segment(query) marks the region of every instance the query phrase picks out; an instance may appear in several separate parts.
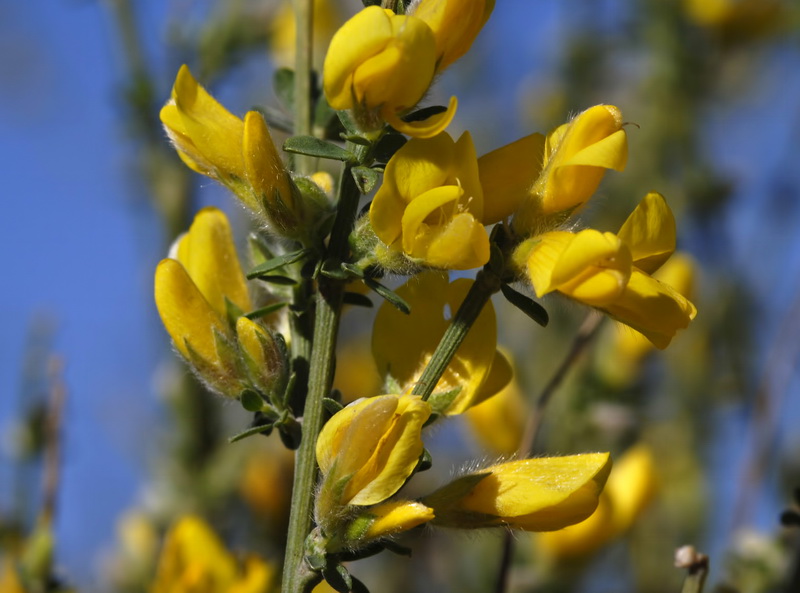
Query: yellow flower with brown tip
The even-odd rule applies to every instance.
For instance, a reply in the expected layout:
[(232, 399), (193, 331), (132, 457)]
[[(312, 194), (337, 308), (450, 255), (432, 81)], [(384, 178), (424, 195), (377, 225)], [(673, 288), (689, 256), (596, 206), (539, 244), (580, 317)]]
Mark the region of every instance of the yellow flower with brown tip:
[(275, 568), (252, 555), (240, 565), (207, 524), (199, 517), (187, 516), (176, 523), (167, 534), (151, 593), (262, 593), (267, 590), (275, 576)]
[(384, 501), (396, 493), (415, 469), (423, 450), (421, 429), (431, 412), (429, 405), (418, 397), (405, 395), (384, 395), (358, 400), (334, 414), (324, 426), (316, 443), (316, 455), (322, 478), (322, 484), (317, 496), (315, 512), (318, 524), (325, 530), (330, 530), (338, 521), (344, 507), (373, 505)]
[(243, 120), (229, 112), (208, 93), (193, 77), (188, 67), (184, 65), (180, 68), (173, 87), (171, 98), (160, 112), (160, 118), (181, 159), (193, 170), (218, 180), (234, 192), (251, 212), (275, 226), (277, 231), (291, 233), (301, 232), (300, 226), (303, 221), (302, 201), (289, 173), (284, 166), (262, 115), (254, 111), (248, 112)]
[(470, 269), (484, 265), (489, 260), (489, 239), (483, 223), (484, 196), (479, 178), (476, 154), (470, 134), (466, 131), (455, 143), (446, 132), (429, 139), (411, 139), (392, 157), (386, 167), (383, 183), (373, 199), (369, 214), (371, 224), (377, 236), (390, 250), (402, 253), (413, 262), (425, 266), (443, 269)]
[(232, 309), (247, 311), (252, 308), (246, 280), (239, 264), (229, 223), (224, 213), (214, 208), (205, 208), (198, 213), (188, 232), (175, 244), (173, 257), (161, 261), (157, 266), (154, 285), (155, 301), (163, 323), (177, 349), (190, 363), (200, 376), (216, 390), (226, 395), (237, 397), (243, 388), (239, 378), (235, 336), (229, 314)]
[(467, 2), (450, 0), (421, 0), (414, 9), (413, 16), (422, 20), (429, 26), (433, 33), (436, 41), (437, 55), (437, 62), (436, 71), (440, 72), (467, 52), (480, 31), (489, 18), (494, 7), (495, 0), (472, 0)]
[[(372, 349), (379, 372), (385, 378), (388, 374), (403, 389), (413, 389), (451, 321), (445, 312), (455, 314), (474, 281), (462, 278), (450, 283), (446, 275), (435, 272), (428, 272), (412, 278), (395, 292), (411, 306), (410, 314), (406, 315), (387, 303), (383, 304), (377, 314), (373, 328)], [(483, 309), (437, 384), (430, 400), (438, 411), (448, 415), (458, 414), (501, 390), (511, 380), (512, 372), (509, 362), (497, 349), (497, 328), (494, 310), (490, 301)], [(459, 390), (452, 400), (444, 401), (442, 409), (438, 409), (437, 396)]]
[(435, 517), (431, 524), (459, 528), (478, 528), (505, 526), (531, 531), (548, 531), (560, 529), (586, 519), (596, 509), (599, 497), (611, 469), (611, 459), (608, 453), (594, 453), (569, 456), (518, 460), (496, 465), (482, 471), (460, 477), (421, 500), (424, 504), (434, 509)]
[(431, 83), (435, 72), (437, 55), (436, 40), (431, 28), (422, 20), (413, 16), (399, 15), (376, 6), (368, 6), (349, 20), (334, 34), (325, 59), (323, 82), (325, 94), (330, 105), (337, 110), (352, 109), (362, 129), (369, 131), (379, 129), (385, 121), (402, 133), (418, 137), (431, 137), (442, 131), (449, 123), (454, 115), (457, 104), (453, 96), (446, 112), (433, 116), (422, 122), (405, 122), (399, 117), (410, 110), (423, 98)]
[(531, 163), (532, 168), (541, 172), (529, 190), (529, 198), (523, 202), (513, 222), (516, 231), (523, 234), (540, 230), (543, 219), (555, 215), (567, 215), (575, 212), (583, 206), (596, 191), (607, 169), (623, 170), (627, 161), (627, 140), (621, 113), (615, 106), (599, 105), (586, 110), (548, 134), (544, 145), (541, 163)]
[(631, 448), (616, 462), (600, 498), (597, 510), (586, 520), (561, 530), (540, 534), (537, 539), (539, 549), (549, 557), (558, 560), (578, 557), (587, 555), (627, 532), (652, 500), (657, 488), (656, 464), (652, 451), (646, 445), (640, 444)]
[(589, 229), (575, 233), (560, 231), (546, 233), (521, 245), (514, 257), (517, 263), (521, 258), (538, 297), (556, 291), (576, 300), (600, 309), (614, 318), (640, 332), (658, 348), (665, 348), (678, 330), (686, 327), (696, 314), (694, 305), (673, 288), (651, 276), (671, 255), (675, 247), (675, 220), (662, 195), (651, 193), (643, 199), (616, 235)]

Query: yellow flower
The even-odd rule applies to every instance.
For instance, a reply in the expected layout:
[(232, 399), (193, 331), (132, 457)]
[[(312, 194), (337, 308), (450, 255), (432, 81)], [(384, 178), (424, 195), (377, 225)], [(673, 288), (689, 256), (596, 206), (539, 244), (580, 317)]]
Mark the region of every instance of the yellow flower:
[(568, 527), (563, 530), (540, 534), (538, 538), (539, 548), (550, 557), (557, 559), (571, 558), (590, 554), (629, 530), (635, 521), (653, 498), (657, 485), (655, 462), (652, 452), (647, 446), (640, 444), (629, 449), (615, 465), (601, 496), (597, 511), (584, 521)]
[(481, 472), (464, 476), (421, 499), (424, 504), (433, 508), (435, 516), (431, 524), (461, 528), (480, 528), (504, 525), (529, 531), (545, 531), (556, 530), (583, 520), (593, 513), (611, 468), (611, 460), (608, 452), (570, 456), (519, 460), (492, 466)]
[(533, 169), (542, 171), (529, 190), (529, 198), (521, 204), (521, 208), (513, 222), (514, 228), (521, 233), (536, 232), (541, 226), (541, 219), (552, 215), (573, 213), (582, 207), (595, 192), (603, 177), (606, 169), (623, 170), (627, 160), (627, 141), (621, 113), (615, 106), (599, 105), (588, 109), (548, 134), (544, 146), (542, 163), (533, 163)]
[(475, 150), (469, 133), (465, 132), (456, 143), (446, 132), (430, 139), (411, 139), (391, 158), (386, 168), (383, 182), (375, 196), (370, 209), (370, 220), (377, 237), (392, 250), (401, 252), (418, 264), (443, 269), (469, 269), (484, 265), (489, 259), (489, 239), (483, 224), (483, 193), (479, 179)]
[(435, 35), (424, 21), (413, 16), (397, 15), (390, 10), (370, 5), (347, 21), (334, 35), (325, 58), (323, 84), (328, 103), (335, 109), (352, 109), (361, 127), (368, 131), (380, 128), (384, 120), (402, 133), (418, 137), (431, 137), (442, 131), (453, 117), (456, 107), (455, 96), (451, 100), (447, 111), (429, 118), (423, 122), (405, 123), (399, 116), (410, 110), (423, 98), (434, 76), (437, 55)]
[(26, 593), (18, 576), (16, 567), (13, 561), (10, 557), (2, 558), (2, 565), (0, 565), (0, 590), (4, 593)]
[(697, 25), (717, 31), (721, 36), (723, 41), (728, 43), (743, 42), (763, 37), (780, 29), (782, 23), (787, 15), (787, 3), (777, 0), (683, 0), (683, 10), (690, 21)]
[(171, 99), (161, 110), (160, 118), (181, 159), (193, 170), (218, 180), (234, 192), (249, 210), (276, 226), (279, 231), (296, 232), (302, 221), (302, 202), (273, 142), (263, 116), (255, 111), (248, 112), (243, 121), (229, 112), (197, 83), (186, 65), (180, 68), (173, 87)]
[(189, 231), (177, 243), (174, 249), (174, 258), (164, 259), (157, 266), (155, 277), (155, 301), (163, 323), (178, 350), (210, 385), (226, 395), (237, 396), (243, 387), (238, 378), (233, 329), (228, 319), (229, 303), (243, 312), (252, 309), (246, 281), (239, 264), (229, 223), (223, 212), (213, 208), (205, 208), (198, 213)]
[(251, 380), (261, 393), (281, 397), (288, 379), (288, 362), (285, 347), (281, 346), (271, 332), (258, 323), (243, 316), (236, 319), (236, 333), (241, 354)]
[[(455, 313), (472, 285), (472, 280), (462, 278), (449, 283), (445, 274), (428, 272), (414, 277), (395, 291), (412, 307), (409, 316), (385, 302), (378, 311), (373, 328), (372, 349), (379, 372), (384, 377), (389, 375), (404, 389), (411, 389), (416, 384), (450, 322), (445, 312)], [(511, 379), (512, 372), (509, 363), (497, 349), (497, 330), (494, 310), (490, 301), (480, 314), (437, 384), (430, 402), (435, 403), (437, 393), (441, 394), (460, 388), (460, 393), (441, 411), (449, 415), (458, 414), (501, 390)]]
[[(269, 27), (270, 31), (269, 45), (270, 49), (270, 55), (276, 64), (293, 68), (295, 64), (296, 38), (296, 21), (292, 1), (284, 0), (270, 19)], [(318, 51), (326, 49), (334, 33), (342, 20), (338, 4), (325, 0), (313, 0), (313, 31), (314, 65), (316, 70), (322, 66), (321, 56)]]
[(489, 18), (494, 7), (494, 0), (472, 0), (468, 2), (458, 2), (451, 0), (421, 0), (414, 9), (413, 16), (422, 20), (429, 26), (433, 33), (436, 41), (437, 61), (436, 71), (440, 72), (467, 52), (480, 31)]
[(267, 590), (275, 575), (274, 567), (255, 557), (248, 557), (241, 567), (206, 523), (198, 517), (187, 516), (174, 525), (167, 535), (160, 558), (155, 580), (150, 593), (262, 593)]
[[(421, 503), (407, 500), (398, 500), (383, 503), (367, 508), (347, 525), (342, 543), (349, 548), (362, 547), (380, 539), (386, 539), (430, 521), (434, 518), (433, 510)], [(334, 551), (330, 543), (327, 551)]]
[(481, 443), (491, 451), (499, 455), (513, 456), (519, 448), (524, 429), (525, 420), (530, 412), (523, 397), (517, 381), (513, 380), (499, 392), (465, 411), (464, 415), (473, 433)]
[(430, 406), (419, 398), (412, 396), (383, 395), (359, 400), (340, 410), (324, 425), (316, 444), (316, 455), (322, 477), (322, 484), (316, 500), (317, 523), (324, 529), (336, 521), (340, 508), (350, 505), (372, 505), (382, 502), (397, 492), (416, 467), (423, 449), (420, 430), (430, 414)]
[(673, 215), (662, 196), (652, 192), (643, 199), (616, 235), (589, 229), (575, 233), (560, 231), (546, 233), (522, 245), (514, 260), (525, 259), (529, 277), (538, 297), (556, 290), (574, 299), (600, 309), (619, 321), (640, 332), (658, 348), (666, 348), (678, 329), (686, 328), (696, 314), (695, 306), (674, 289), (651, 276), (671, 255), (675, 246), (675, 223)]

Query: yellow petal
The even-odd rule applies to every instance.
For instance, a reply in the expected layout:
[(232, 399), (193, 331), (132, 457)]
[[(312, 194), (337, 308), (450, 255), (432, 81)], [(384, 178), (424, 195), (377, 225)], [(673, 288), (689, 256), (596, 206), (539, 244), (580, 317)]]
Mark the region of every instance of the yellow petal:
[(364, 536), (365, 539), (376, 539), (393, 535), (413, 528), (433, 519), (434, 513), (432, 509), (419, 502), (407, 501), (394, 501), (378, 505), (369, 509), (369, 513), (375, 517)]
[(525, 420), (529, 412), (527, 408), (519, 386), (516, 381), (511, 381), (501, 390), (487, 399), (467, 410), (465, 416), (473, 433), (477, 436), (479, 441), (492, 452), (496, 454), (509, 456), (515, 454), (520, 446)]
[(188, 233), (179, 241), (177, 256), (202, 294), (222, 319), (227, 317), (226, 297), (243, 311), (250, 311), (252, 307), (245, 277), (240, 266), (230, 226), (224, 213), (216, 208), (207, 207), (197, 213)]
[[(447, 276), (434, 272), (428, 272), (414, 277), (395, 291), (412, 306), (410, 315), (405, 315), (386, 303), (379, 308), (373, 328), (372, 348), (379, 373), (384, 376), (390, 374), (403, 388), (411, 388), (416, 383), (455, 313), (474, 281), (462, 278), (448, 284)], [(461, 413), (473, 404), (483, 383), (487, 380), (495, 356), (497, 337), (496, 319), (492, 304), (488, 303), (471, 329), (435, 388), (435, 392), (448, 391), (461, 386), (461, 390), (446, 411), (447, 415)]]
[(472, 0), (468, 2), (454, 2), (450, 0), (421, 0), (412, 15), (426, 22), (433, 32), (436, 39), (438, 61), (437, 71), (441, 71), (467, 52), (481, 29), (488, 19), (494, 6), (494, 0)]
[(224, 335), (227, 331), (225, 324), (201, 293), (184, 268), (178, 261), (171, 259), (164, 259), (157, 265), (155, 277), (155, 297), (156, 305), (163, 323), (177, 348), (185, 358), (191, 358), (186, 343), (203, 359), (213, 364), (218, 363), (218, 355), (214, 337), (214, 330)]
[(478, 163), (480, 174), (480, 182), (483, 188), (484, 198), (483, 224), (493, 224), (509, 217), (517, 211), (522, 203), (528, 199), (531, 188), (541, 172), (545, 137), (539, 133), (529, 135), (480, 157)]
[(433, 137), (444, 131), (453, 119), (457, 110), (458, 104), (456, 97), (452, 96), (445, 111), (420, 121), (406, 122), (399, 117), (396, 110), (386, 108), (382, 110), (382, 114), (386, 122), (399, 132), (417, 138), (427, 139)]
[[(557, 289), (557, 284), (552, 281), (552, 274), (562, 254), (567, 247), (575, 239), (575, 234), (565, 231), (554, 231), (538, 236), (535, 244), (530, 248), (526, 264), (528, 276), (538, 298)], [(527, 243), (522, 246), (527, 247)]]
[(631, 252), (634, 265), (648, 274), (655, 272), (674, 253), (676, 242), (676, 225), (674, 217), (664, 198), (659, 193), (651, 192), (641, 201), (622, 226), (618, 234), (619, 238), (626, 243)]
[(617, 301), (604, 306), (603, 310), (617, 320), (637, 330), (650, 340), (657, 348), (662, 349), (667, 347), (677, 331), (686, 328), (697, 312), (693, 304), (675, 290), (635, 268), (623, 293)]
[[(475, 528), (502, 525), (533, 531), (546, 531), (559, 529), (583, 520), (595, 510), (598, 500), (611, 468), (611, 460), (608, 452), (570, 456), (519, 460), (493, 466), (480, 473), (486, 475), (476, 483), (474, 476), (466, 476), (442, 488), (421, 501), (433, 508), (436, 515), (434, 523), (452, 527)], [(471, 480), (474, 484), (464, 492)]]
[[(243, 153), (246, 179), (258, 196), (274, 207), (277, 194), (289, 210), (293, 207), (292, 194), (290, 180), (271, 137), (268, 127), (262, 115), (257, 112), (251, 111), (246, 114), (244, 122)], [(259, 203), (247, 204), (253, 211), (258, 212), (260, 208)]]

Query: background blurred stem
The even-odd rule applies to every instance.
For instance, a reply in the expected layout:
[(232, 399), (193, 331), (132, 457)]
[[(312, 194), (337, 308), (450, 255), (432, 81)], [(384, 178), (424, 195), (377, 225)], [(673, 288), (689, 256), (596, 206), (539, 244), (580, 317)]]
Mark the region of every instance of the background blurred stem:
[[(295, 66), (294, 87), (295, 127), (294, 131), (295, 135), (312, 135), (312, 116), (311, 78), (313, 49), (312, 45), (313, 17), (313, 0), (294, 0), (296, 31)], [(314, 161), (312, 157), (298, 154), (295, 158), (296, 173), (307, 175), (313, 172)]]

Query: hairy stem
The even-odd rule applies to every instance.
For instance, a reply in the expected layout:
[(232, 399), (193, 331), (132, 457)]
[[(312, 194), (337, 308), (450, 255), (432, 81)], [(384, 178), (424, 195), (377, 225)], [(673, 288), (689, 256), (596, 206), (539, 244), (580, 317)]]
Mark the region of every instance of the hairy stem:
[[(311, 116), (312, 110), (311, 79), (313, 48), (312, 42), (313, 20), (313, 0), (294, 0), (294, 5), (296, 29), (295, 65), (294, 88), (294, 135), (312, 135), (312, 121)], [(295, 161), (296, 172), (305, 175), (312, 174), (314, 161), (310, 156), (297, 155)]]

